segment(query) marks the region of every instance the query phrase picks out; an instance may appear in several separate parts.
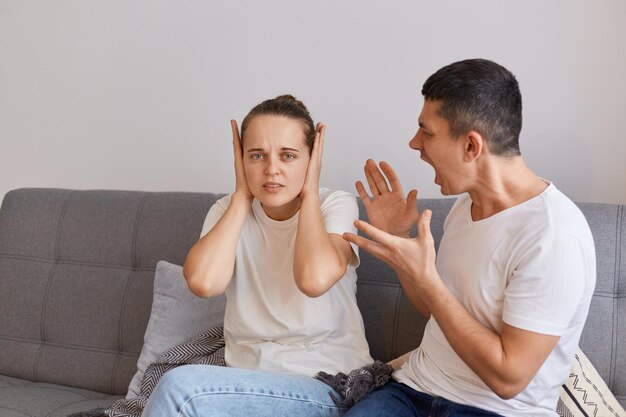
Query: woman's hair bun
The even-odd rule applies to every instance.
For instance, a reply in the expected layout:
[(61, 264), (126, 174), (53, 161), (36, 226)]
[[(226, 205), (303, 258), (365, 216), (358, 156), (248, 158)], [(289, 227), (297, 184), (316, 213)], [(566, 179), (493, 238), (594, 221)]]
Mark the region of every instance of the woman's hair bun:
[(298, 100), (297, 98), (290, 94), (284, 94), (276, 97), (275, 100), (284, 102), (288, 102), (293, 105), (295, 105), (300, 108), (307, 111), (308, 113), (308, 110), (302, 101)]

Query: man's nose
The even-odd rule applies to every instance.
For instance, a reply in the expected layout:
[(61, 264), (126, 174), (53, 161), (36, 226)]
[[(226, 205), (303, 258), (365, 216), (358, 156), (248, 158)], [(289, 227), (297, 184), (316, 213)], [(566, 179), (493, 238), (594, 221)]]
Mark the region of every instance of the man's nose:
[(409, 141), (409, 147), (416, 150), (421, 150), (421, 141), (419, 133), (416, 133), (414, 137)]

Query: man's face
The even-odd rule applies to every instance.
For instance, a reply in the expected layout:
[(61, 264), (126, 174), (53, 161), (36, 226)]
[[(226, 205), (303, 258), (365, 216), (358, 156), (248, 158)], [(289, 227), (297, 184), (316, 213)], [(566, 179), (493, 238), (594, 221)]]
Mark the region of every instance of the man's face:
[(250, 122), (246, 130), (243, 145), (243, 156), (244, 168), (248, 185), (253, 195), (262, 203), (264, 210), (269, 217), (278, 220), (284, 220), (293, 216), (299, 209), (299, 195), (302, 190), (310, 157), (305, 141), (304, 127), (302, 122), (281, 116), (268, 116), (255, 116)]
[(462, 185), (464, 179), (462, 171), (463, 153), (463, 141), (450, 135), (448, 121), (440, 116), (441, 101), (425, 100), (423, 108), (419, 117), (419, 129), (409, 144), (410, 148), (420, 151), (420, 158), (432, 166), (435, 171), (435, 183), (440, 186), (442, 195), (454, 195), (464, 192)]

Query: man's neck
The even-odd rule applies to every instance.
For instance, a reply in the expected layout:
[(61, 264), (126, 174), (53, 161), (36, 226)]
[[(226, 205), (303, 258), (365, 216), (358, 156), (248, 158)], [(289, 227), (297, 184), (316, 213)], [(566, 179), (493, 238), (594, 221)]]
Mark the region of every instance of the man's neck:
[(511, 157), (512, 158), (491, 157), (489, 162), (480, 167), (477, 177), (476, 186), (469, 193), (472, 200), (471, 214), (474, 221), (482, 220), (502, 211), (527, 201), (541, 194), (547, 188), (548, 183), (535, 175), (526, 165), (521, 156)]

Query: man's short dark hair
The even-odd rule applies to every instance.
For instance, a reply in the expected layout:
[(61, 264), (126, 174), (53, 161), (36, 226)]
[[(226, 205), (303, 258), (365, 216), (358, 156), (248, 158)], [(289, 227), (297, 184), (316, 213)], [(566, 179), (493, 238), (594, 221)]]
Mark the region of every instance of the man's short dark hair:
[(442, 68), (429, 77), (423, 85), (422, 93), (426, 100), (442, 100), (440, 112), (442, 117), (449, 122), (451, 136), (457, 137), (472, 130), (479, 132), (486, 138), (490, 153), (494, 155), (509, 156), (520, 155), (519, 144), (519, 137), (522, 125), (522, 101), (518, 83), (514, 75), (500, 64), (484, 59), (470, 59), (453, 63)]

